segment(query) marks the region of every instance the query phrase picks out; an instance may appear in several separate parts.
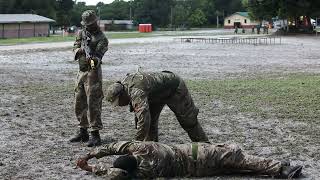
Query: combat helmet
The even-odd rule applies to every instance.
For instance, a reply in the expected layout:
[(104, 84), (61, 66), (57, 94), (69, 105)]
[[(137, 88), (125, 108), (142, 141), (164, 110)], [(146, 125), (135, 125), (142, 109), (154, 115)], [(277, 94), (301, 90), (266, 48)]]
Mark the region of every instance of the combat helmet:
[(106, 96), (106, 100), (110, 102), (113, 106), (115, 106), (119, 104), (119, 97), (124, 89), (123, 85), (119, 81), (109, 86), (109, 88), (107, 90)]
[(84, 11), (82, 15), (82, 19), (81, 23), (83, 26), (87, 26), (92, 24), (96, 22), (97, 22), (98, 19), (96, 15), (95, 11), (91, 10), (86, 10), (88, 11)]

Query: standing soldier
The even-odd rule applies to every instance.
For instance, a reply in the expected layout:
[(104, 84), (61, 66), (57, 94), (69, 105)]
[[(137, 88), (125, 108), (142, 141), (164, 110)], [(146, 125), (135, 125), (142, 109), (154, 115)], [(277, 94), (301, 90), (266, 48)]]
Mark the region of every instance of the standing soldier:
[[(215, 145), (206, 143), (198, 143), (174, 145), (169, 146), (164, 144), (153, 142), (139, 142), (121, 141), (109, 144), (103, 147), (91, 152), (77, 161), (77, 166), (86, 171), (93, 172), (98, 175), (109, 175), (111, 179), (128, 179), (132, 178), (143, 179), (151, 179), (159, 177), (207, 177), (232, 173), (239, 174), (264, 175), (289, 179), (301, 176), (302, 166), (290, 166), (290, 162), (285, 162), (249, 155), (245, 153), (236, 145), (219, 144)], [(124, 155), (116, 159), (113, 164), (113, 168), (108, 168), (108, 166), (91, 166), (86, 162), (93, 157), (99, 159), (105, 156), (111, 155)]]
[(158, 119), (163, 108), (166, 104), (173, 111), (183, 129), (187, 132), (192, 141), (197, 142), (208, 142), (208, 139), (206, 135), (198, 121), (197, 117), (199, 110), (194, 104), (194, 103), (183, 80), (172, 72), (166, 71), (148, 74), (147, 73), (139, 72), (132, 74), (128, 74), (126, 78), (121, 82), (116, 82), (108, 88), (107, 95), (107, 100), (115, 106), (123, 106), (130, 105), (131, 109), (135, 112), (136, 127), (138, 130), (135, 139), (141, 141), (158, 141)]
[[(103, 94), (102, 87), (102, 79), (101, 60), (108, 48), (108, 40), (97, 24), (98, 19), (94, 11), (88, 10), (83, 13), (81, 24), (83, 25), (83, 29), (79, 31), (75, 41), (73, 50), (75, 54), (75, 60), (78, 60), (80, 69), (77, 76), (77, 80), (75, 90), (75, 110), (76, 116), (79, 122), (80, 132), (75, 137), (70, 140), (70, 142), (88, 142), (89, 147), (101, 145), (101, 141), (99, 132), (103, 127), (101, 120), (101, 114)], [(91, 134), (92, 136), (89, 142), (89, 135), (87, 129), (91, 127)]]

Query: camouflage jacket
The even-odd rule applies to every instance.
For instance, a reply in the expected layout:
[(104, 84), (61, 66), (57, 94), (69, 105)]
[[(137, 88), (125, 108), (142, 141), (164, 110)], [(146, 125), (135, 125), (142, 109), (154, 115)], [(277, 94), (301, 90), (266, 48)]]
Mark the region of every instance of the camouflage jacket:
[[(224, 144), (216, 145), (204, 143), (198, 143), (174, 145), (167, 145), (155, 142), (141, 142), (122, 141), (109, 144), (92, 152), (97, 159), (110, 155), (120, 155), (129, 154), (135, 156), (138, 161), (138, 169), (135, 173), (136, 178), (145, 178), (168, 177), (186, 177), (197, 176), (199, 177), (216, 175), (221, 172), (221, 167), (231, 159), (235, 159), (232, 154), (240, 148), (235, 145), (226, 145)], [(101, 175), (109, 173), (110, 168), (105, 166), (96, 166), (94, 173)], [(243, 154), (237, 153), (241, 156)]]
[(138, 131), (136, 136), (136, 140), (147, 140), (146, 137), (149, 130), (151, 119), (150, 111), (149, 106), (153, 104), (165, 103), (175, 92), (180, 82), (180, 78), (173, 73), (168, 71), (162, 71), (164, 72), (152, 73), (148, 73), (138, 72), (133, 74), (129, 74), (122, 82), (131, 100), (130, 104), (134, 112), (137, 119), (137, 127)]
[[(98, 30), (92, 33), (91, 34), (90, 40), (89, 42), (89, 46), (93, 54), (92, 55), (94, 59), (96, 59), (101, 60), (108, 48), (109, 41), (108, 40), (102, 31)], [(82, 48), (81, 46), (82, 38), (83, 40), (82, 30), (80, 30), (77, 35), (74, 44), (73, 50), (75, 54), (74, 60), (79, 60), (79, 62), (80, 70), (84, 71), (88, 70), (86, 69), (88, 66), (88, 62), (86, 61), (86, 57), (84, 53), (80, 54), (81, 53), (78, 53), (80, 48)]]

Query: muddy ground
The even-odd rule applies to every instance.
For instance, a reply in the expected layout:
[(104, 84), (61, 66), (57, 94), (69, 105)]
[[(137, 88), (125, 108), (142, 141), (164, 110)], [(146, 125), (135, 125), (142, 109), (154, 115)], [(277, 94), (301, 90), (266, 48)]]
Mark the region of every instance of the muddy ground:
[[(102, 179), (75, 168), (75, 159), (91, 150), (83, 144), (69, 144), (68, 139), (77, 131), (77, 123), (73, 110), (73, 86), (78, 66), (73, 60), (73, 53), (68, 49), (52, 49), (43, 50), (28, 50), (24, 49), (4, 51), (0, 52), (0, 158), (0, 179)], [(318, 74), (320, 69), (320, 50), (319, 38), (309, 37), (284, 37), (281, 45), (239, 45), (192, 43), (182, 43), (167, 37), (165, 41), (134, 44), (121, 43), (113, 45), (111, 40), (109, 52), (103, 58), (104, 90), (109, 83), (122, 77), (127, 73), (134, 72), (140, 65), (144, 71), (172, 70), (185, 79), (200, 80), (250, 78), (265, 76), (281, 77), (293, 73), (303, 73)], [(244, 113), (220, 115), (216, 113), (216, 108), (229, 108), (220, 106), (219, 99), (206, 99), (203, 94), (192, 91), (195, 102), (200, 109), (199, 119), (212, 142), (219, 142), (238, 143), (251, 154), (278, 159), (291, 159), (293, 164), (304, 164), (304, 179), (320, 179), (319, 133), (320, 129), (320, 122), (316, 120), (311, 122), (291, 119), (281, 120), (274, 118), (266, 119), (252, 116)], [(119, 140), (131, 140), (135, 133), (133, 119), (133, 114), (129, 113), (127, 108), (112, 108), (104, 100), (102, 116), (104, 129), (101, 133), (104, 143)], [(165, 108), (160, 117), (160, 142), (171, 143), (181, 143), (190, 142), (186, 134), (179, 126), (173, 114), (169, 109)], [(214, 179), (248, 179), (251, 177), (228, 176), (226, 177), (214, 177)], [(110, 162), (108, 158), (103, 161)]]

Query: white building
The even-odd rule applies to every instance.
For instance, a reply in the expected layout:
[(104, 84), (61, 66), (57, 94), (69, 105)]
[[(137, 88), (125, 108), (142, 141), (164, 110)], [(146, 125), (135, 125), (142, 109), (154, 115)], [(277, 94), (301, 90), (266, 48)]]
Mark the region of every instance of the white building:
[(131, 20), (100, 20), (100, 22), (98, 21), (100, 27), (102, 31), (106, 31), (119, 30), (129, 30), (133, 29), (133, 21)]
[(237, 12), (225, 18), (224, 23), (224, 28), (227, 29), (232, 29), (236, 27), (241, 28), (251, 28), (256, 26), (260, 23), (258, 22), (250, 19), (248, 12)]

